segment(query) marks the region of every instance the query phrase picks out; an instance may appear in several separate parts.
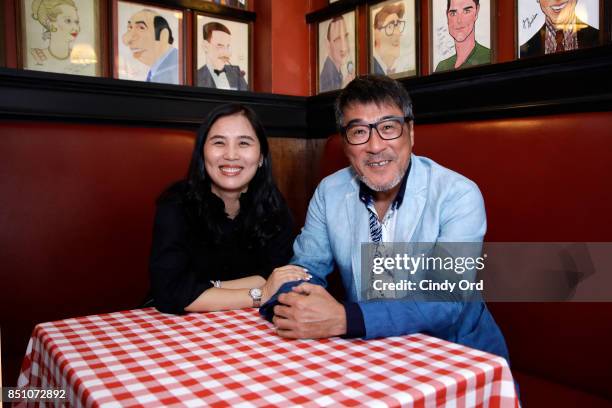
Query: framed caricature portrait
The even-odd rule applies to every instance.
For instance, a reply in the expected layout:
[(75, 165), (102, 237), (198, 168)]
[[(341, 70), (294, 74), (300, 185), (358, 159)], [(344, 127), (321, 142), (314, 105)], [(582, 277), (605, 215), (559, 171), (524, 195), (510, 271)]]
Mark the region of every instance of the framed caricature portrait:
[(318, 23), (317, 60), (317, 88), (319, 93), (331, 91), (343, 88), (357, 75), (356, 24), (356, 12), (352, 11)]
[(250, 24), (242, 22), (214, 17), (198, 13), (196, 19), (194, 38), (196, 62), (194, 80), (196, 86), (221, 89), (226, 89), (246, 91), (250, 89), (251, 80), (250, 45)]
[(600, 13), (602, 0), (569, 0), (561, 3), (550, 0), (518, 0), (517, 7), (517, 57), (521, 58), (591, 47), (600, 44)]
[(395, 78), (417, 75), (417, 54), (416, 7), (415, 0), (389, 0), (374, 5), (369, 8), (369, 72), (373, 74), (386, 75)]
[(488, 64), (494, 61), (494, 40), (493, 31), (494, 0), (431, 0), (430, 7), (431, 25), (432, 29), (430, 39), (431, 72), (439, 72), (467, 68), (484, 64)]
[(184, 56), (185, 52), (184, 39), (184, 14), (182, 10), (155, 6), (140, 3), (116, 0), (113, 9), (113, 28), (114, 78), (171, 84), (184, 84)]
[(20, 57), (21, 65), (24, 69), (71, 74), (93, 76), (101, 75), (99, 4), (97, 0), (19, 0), (21, 37)]

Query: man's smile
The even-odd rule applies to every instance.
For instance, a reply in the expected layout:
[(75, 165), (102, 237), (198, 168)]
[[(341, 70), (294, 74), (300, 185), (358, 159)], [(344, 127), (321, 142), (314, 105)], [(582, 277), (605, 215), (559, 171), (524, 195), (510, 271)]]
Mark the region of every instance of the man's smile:
[(375, 161), (367, 162), (366, 165), (370, 167), (381, 167), (385, 166), (391, 162), (391, 160), (383, 160), (381, 161)]

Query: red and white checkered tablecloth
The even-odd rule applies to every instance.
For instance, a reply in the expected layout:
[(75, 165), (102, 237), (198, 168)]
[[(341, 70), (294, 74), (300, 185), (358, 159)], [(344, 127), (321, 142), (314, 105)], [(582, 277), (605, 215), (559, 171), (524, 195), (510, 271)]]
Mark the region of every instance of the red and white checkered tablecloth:
[(18, 382), (19, 388), (40, 387), (66, 389), (70, 405), (91, 407), (132, 406), (228, 406), (237, 407), (282, 406), (379, 406), (516, 407), (518, 403), (510, 370), (503, 358), (421, 334), (367, 341), (358, 339), (286, 340), (277, 336), (272, 325), (262, 319), (254, 309), (175, 316), (162, 314), (150, 308), (76, 318), (41, 324), (34, 329)]

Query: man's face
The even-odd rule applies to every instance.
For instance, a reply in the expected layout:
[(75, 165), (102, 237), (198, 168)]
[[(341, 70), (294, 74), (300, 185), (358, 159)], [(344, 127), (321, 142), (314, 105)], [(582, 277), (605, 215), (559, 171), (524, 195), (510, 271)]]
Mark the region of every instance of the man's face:
[(142, 11), (133, 15), (128, 22), (127, 30), (122, 37), (123, 43), (130, 48), (134, 58), (147, 65), (151, 66), (161, 57), (168, 47), (167, 38), (168, 34), (167, 30), (162, 31), (159, 42), (155, 40), (154, 18), (155, 14), (148, 11)]
[(447, 18), (449, 34), (451, 35), (456, 42), (464, 42), (474, 31), (475, 24), (478, 17), (479, 6), (477, 6), (473, 0), (451, 0), (449, 9), (447, 12)]
[(329, 55), (336, 66), (339, 66), (345, 62), (349, 56), (350, 51), (349, 44), (349, 35), (343, 19), (330, 24), (330, 39), (328, 43), (329, 47)]
[(570, 21), (574, 16), (577, 0), (539, 0), (540, 6), (547, 19), (556, 25), (560, 25), (571, 22)]
[(383, 58), (398, 58), (400, 51), (400, 39), (401, 33), (397, 27), (394, 28), (392, 33), (390, 36), (386, 34), (384, 26), (391, 24), (391, 26), (396, 25), (399, 20), (399, 16), (396, 14), (389, 14), (382, 23), (381, 27), (374, 30), (375, 44), (375, 48), (377, 49), (377, 53)]
[[(409, 165), (412, 148), (414, 141), (412, 122), (403, 124), (403, 131), (401, 137), (391, 140), (383, 140), (374, 128), (367, 143), (359, 145), (351, 145), (344, 141), (344, 150), (353, 168), (363, 182), (374, 191), (388, 191), (399, 185)], [(379, 106), (374, 103), (363, 104), (355, 103), (344, 109), (344, 125), (359, 123), (373, 123), (390, 116), (404, 116), (403, 111), (397, 106), (393, 104), (384, 104)]]
[(218, 70), (223, 69), (224, 65), (229, 64), (231, 55), (231, 36), (225, 32), (221, 31), (213, 31), (210, 38), (210, 41), (203, 41), (204, 50), (207, 56), (207, 64)]

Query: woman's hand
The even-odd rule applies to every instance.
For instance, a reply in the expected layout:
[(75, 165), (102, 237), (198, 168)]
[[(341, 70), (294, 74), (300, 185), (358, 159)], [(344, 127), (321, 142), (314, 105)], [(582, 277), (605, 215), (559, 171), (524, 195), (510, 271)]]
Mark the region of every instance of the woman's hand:
[(262, 304), (268, 301), (271, 296), (274, 295), (283, 284), (290, 281), (305, 280), (307, 281), (311, 279), (311, 276), (305, 268), (294, 265), (287, 265), (274, 269), (273, 271), (262, 288)]

